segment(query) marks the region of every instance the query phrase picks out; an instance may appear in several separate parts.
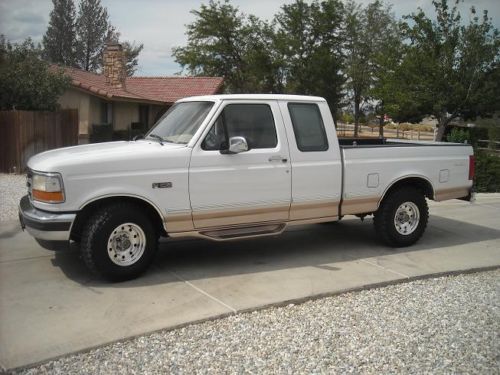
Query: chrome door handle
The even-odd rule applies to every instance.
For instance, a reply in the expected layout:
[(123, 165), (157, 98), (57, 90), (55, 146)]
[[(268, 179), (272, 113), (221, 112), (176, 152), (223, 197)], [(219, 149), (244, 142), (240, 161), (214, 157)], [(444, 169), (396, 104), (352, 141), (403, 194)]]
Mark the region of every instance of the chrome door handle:
[(286, 158), (278, 155), (274, 155), (274, 156), (269, 157), (268, 161), (271, 162), (280, 161), (284, 163), (285, 163), (289, 160)]

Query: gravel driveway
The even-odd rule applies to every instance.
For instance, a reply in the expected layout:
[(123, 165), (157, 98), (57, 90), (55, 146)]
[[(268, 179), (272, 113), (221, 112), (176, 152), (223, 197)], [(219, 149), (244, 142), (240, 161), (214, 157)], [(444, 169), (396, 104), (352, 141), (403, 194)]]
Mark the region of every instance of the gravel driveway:
[(18, 204), (20, 199), (27, 194), (26, 183), (26, 175), (0, 174), (0, 221), (13, 220), (17, 220), (18, 216)]
[(422, 280), (372, 290), (350, 293), (300, 304), (246, 313), (170, 331), (160, 332), (96, 349), (86, 353), (66, 357), (20, 372), (30, 374), (43, 373), (78, 374), (141, 373), (147, 374), (182, 373), (330, 373), (455, 373), (498, 374), (500, 363), (500, 270), (487, 272)]

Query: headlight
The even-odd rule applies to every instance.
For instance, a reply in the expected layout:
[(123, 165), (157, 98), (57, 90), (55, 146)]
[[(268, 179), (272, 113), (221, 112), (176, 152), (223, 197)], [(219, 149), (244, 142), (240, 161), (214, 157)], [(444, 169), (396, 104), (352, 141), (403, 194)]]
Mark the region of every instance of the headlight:
[(63, 187), (62, 180), (61, 176), (57, 173), (51, 173), (33, 172), (31, 186), (31, 193), (33, 199), (41, 202), (50, 203), (61, 203), (65, 200)]

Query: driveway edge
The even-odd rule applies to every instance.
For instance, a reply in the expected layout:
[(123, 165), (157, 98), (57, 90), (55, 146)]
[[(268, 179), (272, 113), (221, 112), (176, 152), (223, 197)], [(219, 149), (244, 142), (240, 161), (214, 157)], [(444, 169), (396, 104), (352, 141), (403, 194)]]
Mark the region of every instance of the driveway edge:
[(186, 327), (192, 325), (201, 324), (208, 321), (212, 321), (239, 314), (264, 310), (276, 307), (283, 307), (291, 304), (298, 305), (308, 302), (324, 298), (337, 296), (348, 293), (382, 288), (388, 286), (401, 284), (415, 281), (441, 277), (492, 271), (500, 268), (500, 265), (450, 271), (445, 271), (429, 274), (413, 276), (405, 278), (400, 278), (383, 282), (366, 284), (361, 286), (343, 289), (331, 292), (321, 293), (305, 297), (267, 304), (251, 308), (216, 315), (206, 318), (183, 323), (160, 329), (149, 331), (136, 335), (121, 339), (114, 340), (101, 344), (50, 358), (14, 368), (8, 369), (4, 367), (0, 362), (0, 374), (7, 374), (31, 368), (65, 357), (86, 353), (93, 350), (119, 342), (124, 342), (133, 340), (137, 338), (159, 332), (167, 332)]

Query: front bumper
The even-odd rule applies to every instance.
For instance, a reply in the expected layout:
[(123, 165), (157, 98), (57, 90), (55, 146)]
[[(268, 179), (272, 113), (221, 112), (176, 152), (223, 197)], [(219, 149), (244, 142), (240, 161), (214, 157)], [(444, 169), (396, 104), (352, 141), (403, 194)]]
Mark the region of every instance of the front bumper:
[(59, 213), (49, 212), (40, 210), (34, 207), (31, 203), (27, 195), (20, 200), (19, 207), (19, 219), (22, 228), (27, 230), (34, 238), (46, 241), (69, 241), (71, 228), (76, 216), (76, 213), (67, 213), (69, 212)]

